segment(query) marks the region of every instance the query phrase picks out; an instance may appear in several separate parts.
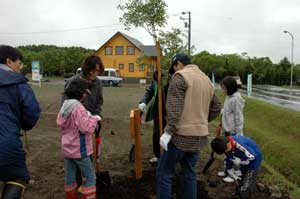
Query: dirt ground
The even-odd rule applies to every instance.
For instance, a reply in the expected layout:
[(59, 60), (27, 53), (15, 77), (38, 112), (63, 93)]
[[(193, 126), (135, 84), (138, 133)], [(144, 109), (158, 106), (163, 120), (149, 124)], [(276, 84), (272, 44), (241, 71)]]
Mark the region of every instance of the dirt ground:
[[(136, 181), (133, 175), (133, 164), (129, 162), (129, 152), (133, 141), (130, 136), (129, 127), (129, 110), (137, 106), (138, 102), (143, 94), (144, 88), (128, 88), (104, 88), (104, 120), (102, 128), (103, 142), (101, 158), (101, 166), (103, 171), (109, 171), (112, 178), (112, 185), (108, 193), (102, 193), (101, 198), (121, 199), (138, 198), (155, 198), (155, 165), (150, 165), (149, 160), (152, 156), (152, 124), (142, 124), (143, 162), (143, 179)], [(44, 86), (44, 88), (34, 88), (39, 101), (43, 110), (41, 117), (37, 126), (32, 131), (28, 132), (28, 147), (27, 160), (32, 179), (25, 192), (24, 199), (56, 199), (64, 198), (64, 172), (63, 159), (61, 155), (60, 138), (60, 131), (56, 126), (56, 115), (59, 109), (60, 103), (60, 94), (62, 91), (62, 86)], [(234, 184), (224, 184), (220, 178), (216, 176), (217, 171), (222, 170), (223, 162), (217, 159), (213, 165), (205, 176), (200, 173), (209, 156), (209, 152), (202, 152), (200, 158), (198, 169), (198, 176), (200, 188), (199, 194), (199, 198), (203, 199), (207, 198), (214, 199), (231, 199), (234, 188)], [(258, 193), (255, 198), (260, 199), (269, 198), (269, 193)], [(179, 190), (174, 178), (173, 194), (176, 199), (176, 190)]]

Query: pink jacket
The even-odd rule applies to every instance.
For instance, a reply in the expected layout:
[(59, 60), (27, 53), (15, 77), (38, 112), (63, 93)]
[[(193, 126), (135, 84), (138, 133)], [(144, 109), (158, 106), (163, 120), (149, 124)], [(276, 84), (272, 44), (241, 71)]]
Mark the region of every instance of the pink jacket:
[(57, 121), (56, 119), (57, 124), (62, 130), (62, 152), (64, 157), (71, 158), (76, 158), (87, 157), (93, 153), (93, 147), (92, 136), (97, 126), (98, 118), (94, 116), (90, 116), (84, 106), (77, 100), (72, 99), (70, 100), (66, 100), (63, 105), (57, 116)]

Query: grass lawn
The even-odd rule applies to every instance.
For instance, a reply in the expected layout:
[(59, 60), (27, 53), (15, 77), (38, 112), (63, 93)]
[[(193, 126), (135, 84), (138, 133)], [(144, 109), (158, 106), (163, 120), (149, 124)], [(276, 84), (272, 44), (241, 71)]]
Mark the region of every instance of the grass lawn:
[[(54, 81), (62, 80), (66, 79), (62, 76), (49, 76), (47, 77), (43, 77), (42, 81)], [(31, 83), (32, 81), (32, 75), (31, 74), (27, 74), (26, 76)]]

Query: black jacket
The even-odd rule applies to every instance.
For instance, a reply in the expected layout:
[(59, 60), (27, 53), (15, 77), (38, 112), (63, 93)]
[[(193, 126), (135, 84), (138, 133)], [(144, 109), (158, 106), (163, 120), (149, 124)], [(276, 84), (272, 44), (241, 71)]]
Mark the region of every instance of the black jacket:
[[(151, 104), (152, 103), (148, 109), (146, 114), (145, 121), (150, 121), (154, 119), (154, 118), (158, 118), (158, 92), (157, 94), (154, 100), (153, 97), (155, 96), (155, 89), (157, 85), (157, 82), (154, 80), (152, 80), (150, 87), (146, 89), (146, 91), (140, 102), (141, 103), (149, 104), (148, 103), (151, 101)], [(168, 89), (168, 85), (164, 86), (162, 94), (162, 111), (163, 119), (165, 118), (166, 114), (165, 104), (166, 100), (167, 93)], [(154, 101), (153, 103), (151, 100), (153, 99)]]

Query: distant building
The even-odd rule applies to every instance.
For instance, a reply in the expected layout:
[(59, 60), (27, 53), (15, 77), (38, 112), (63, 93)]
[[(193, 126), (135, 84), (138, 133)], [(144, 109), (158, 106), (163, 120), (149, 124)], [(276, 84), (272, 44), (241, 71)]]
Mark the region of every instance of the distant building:
[(146, 46), (139, 41), (121, 32), (117, 32), (97, 50), (95, 54), (101, 57), (105, 68), (113, 68), (118, 69), (123, 77), (132, 77), (143, 78), (152, 77), (153, 70), (156, 68), (156, 61), (157, 57), (156, 48), (154, 45)]

